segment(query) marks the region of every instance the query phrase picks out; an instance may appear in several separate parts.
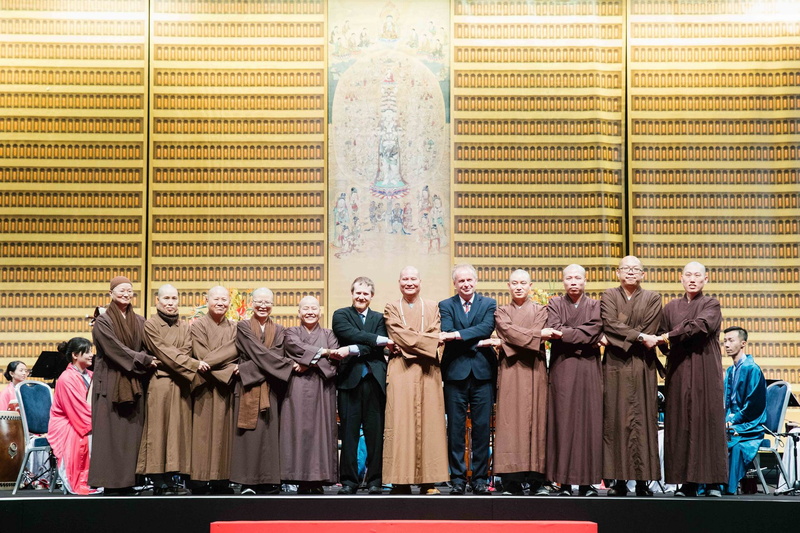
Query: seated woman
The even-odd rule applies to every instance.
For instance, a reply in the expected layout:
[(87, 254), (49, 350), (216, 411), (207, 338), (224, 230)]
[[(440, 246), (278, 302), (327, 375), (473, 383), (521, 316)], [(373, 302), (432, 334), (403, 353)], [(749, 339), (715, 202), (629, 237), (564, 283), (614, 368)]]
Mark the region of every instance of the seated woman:
[(5, 372), (4, 376), (9, 382), (0, 394), (0, 411), (4, 411), (9, 410), (9, 405), (12, 401), (16, 401), (15, 390), (16, 385), (27, 379), (29, 373), (26, 365), (21, 361), (16, 360), (9, 363)]
[(92, 343), (85, 338), (75, 337), (69, 341), (59, 344), (58, 349), (70, 363), (58, 379), (56, 383), (48, 430), (48, 440), (58, 461), (59, 474), (69, 492), (75, 494), (89, 494), (93, 492), (88, 483), (89, 464), (91, 441), (91, 409), (88, 398), (93, 373), (88, 370), (93, 358)]

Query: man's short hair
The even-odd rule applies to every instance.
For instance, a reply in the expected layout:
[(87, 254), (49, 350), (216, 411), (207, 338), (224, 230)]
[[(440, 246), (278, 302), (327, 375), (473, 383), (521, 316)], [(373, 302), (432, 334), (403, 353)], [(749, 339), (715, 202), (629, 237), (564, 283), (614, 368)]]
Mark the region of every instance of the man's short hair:
[(737, 326), (732, 326), (725, 329), (723, 333), (726, 334), (733, 331), (737, 331), (740, 339), (744, 341), (748, 341), (748, 333), (743, 327)]
[(471, 272), (471, 273), (477, 282), (478, 275), (476, 270), (473, 265), (464, 263), (465, 264), (458, 264), (453, 267), (451, 274), (452, 280), (455, 281), (456, 275), (459, 271), (465, 270)]
[(370, 289), (373, 297), (375, 293), (375, 286), (373, 281), (369, 278), (364, 276), (360, 276), (353, 281), (351, 285), (351, 293), (353, 292), (356, 285), (359, 284), (367, 285)]

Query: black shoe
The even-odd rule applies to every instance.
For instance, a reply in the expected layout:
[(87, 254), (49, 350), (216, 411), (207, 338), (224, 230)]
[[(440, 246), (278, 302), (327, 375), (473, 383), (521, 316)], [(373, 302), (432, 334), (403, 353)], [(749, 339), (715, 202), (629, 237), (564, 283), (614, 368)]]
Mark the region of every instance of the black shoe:
[(383, 494), (382, 486), (378, 485), (373, 485), (368, 487), (368, 495), (379, 495)]
[(275, 495), (280, 494), (281, 488), (280, 484), (260, 484), (256, 486), (256, 494), (261, 495)]
[(339, 490), (337, 494), (340, 495), (355, 495), (357, 491), (357, 488), (353, 486), (349, 485), (343, 485)]
[(559, 496), (572, 496), (572, 486), (570, 485), (565, 484), (561, 486), (561, 488), (558, 493)]
[(530, 486), (530, 490), (529, 494), (533, 496), (548, 496), (550, 493), (549, 489), (541, 482), (532, 482)]
[(109, 496), (137, 496), (141, 493), (133, 487), (125, 487), (119, 488), (105, 489), (103, 494)]
[(607, 492), (607, 496), (626, 496), (629, 491), (626, 483), (622, 482), (617, 482), (609, 488)]
[(316, 487), (307, 487), (298, 489), (297, 495), (324, 495), (324, 489), (321, 485)]
[(649, 488), (646, 481), (636, 481), (635, 494), (638, 497), (652, 497), (654, 493)]
[(581, 485), (579, 488), (579, 495), (587, 497), (594, 497), (598, 496), (598, 491), (593, 486), (589, 485)]
[(458, 482), (454, 482), (450, 491), (450, 495), (464, 495), (465, 493), (466, 488), (464, 483)]
[(389, 495), (411, 495), (412, 493), (411, 489), (411, 485), (405, 484), (394, 484), (391, 489)]
[(674, 494), (677, 497), (697, 497), (697, 484), (693, 483), (686, 483), (679, 487)]
[(478, 482), (473, 488), (473, 495), (491, 495), (488, 484), (485, 482)]

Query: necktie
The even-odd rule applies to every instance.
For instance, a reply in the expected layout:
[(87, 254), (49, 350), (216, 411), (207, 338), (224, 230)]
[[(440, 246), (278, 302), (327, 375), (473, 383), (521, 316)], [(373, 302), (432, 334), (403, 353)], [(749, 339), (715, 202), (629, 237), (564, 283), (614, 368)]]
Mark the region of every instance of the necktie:
[(466, 301), (465, 303), (464, 301), (464, 308), (465, 314), (469, 315), (468, 314), (470, 310), (471, 303), (470, 301)]
[(364, 323), (365, 325), (366, 315), (367, 314), (361, 314), (359, 315), (360, 317), (363, 325)]

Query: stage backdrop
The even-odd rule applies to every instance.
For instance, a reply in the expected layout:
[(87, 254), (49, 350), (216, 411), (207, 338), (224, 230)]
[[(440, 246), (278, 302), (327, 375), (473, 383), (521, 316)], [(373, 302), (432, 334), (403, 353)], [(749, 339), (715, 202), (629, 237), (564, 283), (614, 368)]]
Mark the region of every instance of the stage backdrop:
[(191, 315), (209, 286), (220, 284), (245, 292), (266, 284), (276, 291), (275, 315), (288, 326), (295, 323), (295, 303), (306, 293), (321, 297), (327, 325), (331, 308), (349, 304), (348, 288), (355, 275), (367, 274), (379, 282), (375, 308), (398, 295), (396, 277), (405, 263), (421, 269), (425, 294), (436, 299), (452, 294), (448, 271), (455, 262), (473, 262), (480, 271), (480, 289), (506, 303), (505, 281), (512, 268), (529, 268), (537, 288), (557, 293), (559, 270), (568, 262), (585, 264), (592, 296), (615, 284), (614, 267), (624, 253), (639, 254), (647, 268), (646, 284), (669, 299), (680, 295), (680, 266), (697, 258), (710, 268), (709, 292), (721, 299), (726, 325), (740, 324), (751, 330), (752, 350), (769, 376), (800, 384), (800, 252), (797, 240), (800, 210), (798, 121), (800, 117), (800, 5), (793, 0), (473, 0), (386, 1), (382, 0), (1, 0), (0, 23), (0, 367), (19, 357), (31, 364), (38, 353), (74, 335), (89, 335), (86, 314), (107, 301), (107, 280), (121, 272), (134, 281), (139, 309), (151, 315), (157, 286), (170, 281), (183, 292), (182, 313)]

